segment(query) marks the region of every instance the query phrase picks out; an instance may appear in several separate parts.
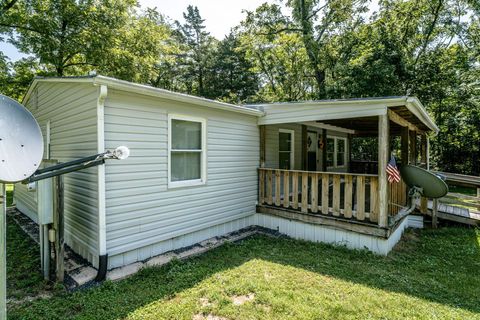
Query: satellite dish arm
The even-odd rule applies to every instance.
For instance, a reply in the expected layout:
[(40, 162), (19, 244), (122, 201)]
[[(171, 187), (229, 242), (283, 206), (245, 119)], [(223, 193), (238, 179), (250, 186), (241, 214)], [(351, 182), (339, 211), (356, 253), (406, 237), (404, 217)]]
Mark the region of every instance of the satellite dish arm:
[(70, 162), (63, 163), (42, 169), (38, 170), (31, 176), (27, 179), (22, 182), (26, 183), (30, 183), (49, 178), (72, 172), (79, 171), (88, 168), (104, 164), (106, 160), (102, 158), (96, 159), (97, 156), (91, 156), (85, 158), (74, 160)]
[(409, 200), (410, 204), (409, 207), (402, 208), (398, 213), (397, 215), (389, 217), (389, 226), (393, 226), (393, 225), (404, 217), (408, 215), (413, 212), (416, 208), (417, 201), (421, 197), (423, 193), (423, 189), (419, 187), (413, 186), (409, 191)]
[(77, 171), (96, 166), (104, 164), (106, 159), (116, 159), (121, 160), (125, 159), (129, 156), (129, 152), (128, 148), (123, 146), (117, 148), (113, 151), (107, 150), (106, 152), (94, 155), (55, 165), (41, 169), (39, 169), (31, 176), (27, 179), (22, 182), (26, 183), (30, 183), (41, 180), (64, 174)]

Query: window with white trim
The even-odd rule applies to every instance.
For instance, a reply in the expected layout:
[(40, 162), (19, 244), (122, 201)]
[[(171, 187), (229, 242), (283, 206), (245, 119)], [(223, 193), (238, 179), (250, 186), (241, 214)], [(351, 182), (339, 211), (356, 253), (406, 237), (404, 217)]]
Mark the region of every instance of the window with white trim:
[(169, 154), (168, 183), (169, 187), (190, 186), (204, 184), (206, 180), (206, 154), (205, 119), (186, 116), (174, 115), (169, 115)]
[(340, 168), (345, 167), (346, 163), (347, 151), (346, 153), (347, 147), (347, 139), (342, 137), (327, 137), (327, 144), (326, 148), (327, 156), (327, 167), (334, 168)]
[(286, 169), (290, 170), (294, 168), (294, 131), (286, 129), (279, 129), (279, 169)]

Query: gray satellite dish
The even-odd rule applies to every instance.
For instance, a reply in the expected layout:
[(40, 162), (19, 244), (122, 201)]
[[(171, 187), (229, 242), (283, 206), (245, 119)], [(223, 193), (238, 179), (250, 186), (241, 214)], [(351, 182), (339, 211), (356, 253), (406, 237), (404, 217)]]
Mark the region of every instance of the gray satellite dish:
[(404, 165), (400, 168), (401, 176), (405, 183), (411, 188), (420, 188), (423, 196), (429, 198), (440, 198), (444, 196), (448, 193), (448, 186), (442, 178), (428, 171), (418, 167), (410, 165)]
[(24, 106), (12, 99), (6, 96), (0, 95), (0, 182), (12, 183), (24, 180), (31, 176), (38, 168), (41, 162), (43, 155), (43, 139), (40, 127), (34, 117)]

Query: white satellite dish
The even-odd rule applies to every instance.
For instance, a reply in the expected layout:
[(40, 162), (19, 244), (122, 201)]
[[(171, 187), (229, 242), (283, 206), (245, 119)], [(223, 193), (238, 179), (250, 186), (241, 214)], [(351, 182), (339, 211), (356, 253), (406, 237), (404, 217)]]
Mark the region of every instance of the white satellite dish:
[(10, 183), (24, 180), (31, 176), (39, 167), (43, 156), (43, 139), (40, 127), (34, 117), (26, 108), (16, 101), (3, 95), (0, 95), (0, 182), (5, 182)]

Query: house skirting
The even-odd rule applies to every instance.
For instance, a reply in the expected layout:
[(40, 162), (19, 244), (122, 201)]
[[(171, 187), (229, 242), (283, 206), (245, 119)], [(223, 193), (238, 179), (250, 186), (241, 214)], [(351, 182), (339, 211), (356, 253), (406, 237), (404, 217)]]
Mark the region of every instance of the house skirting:
[(389, 235), (385, 237), (365, 234), (357, 232), (319, 224), (312, 224), (293, 219), (289, 219), (273, 215), (258, 212), (255, 216), (255, 224), (262, 227), (274, 230), (293, 238), (316, 242), (320, 242), (344, 246), (351, 249), (366, 249), (377, 254), (383, 255), (387, 255), (399, 241), (404, 231), (409, 225), (409, 217), (404, 218)]
[(233, 232), (255, 225), (255, 214), (252, 214), (246, 217), (237, 219), (209, 227), (200, 230), (163, 241), (135, 250), (115, 255), (109, 257), (109, 263), (108, 270), (128, 265), (140, 261), (144, 261), (148, 259), (162, 254), (168, 252), (192, 246), (208, 239), (216, 237), (220, 237)]

